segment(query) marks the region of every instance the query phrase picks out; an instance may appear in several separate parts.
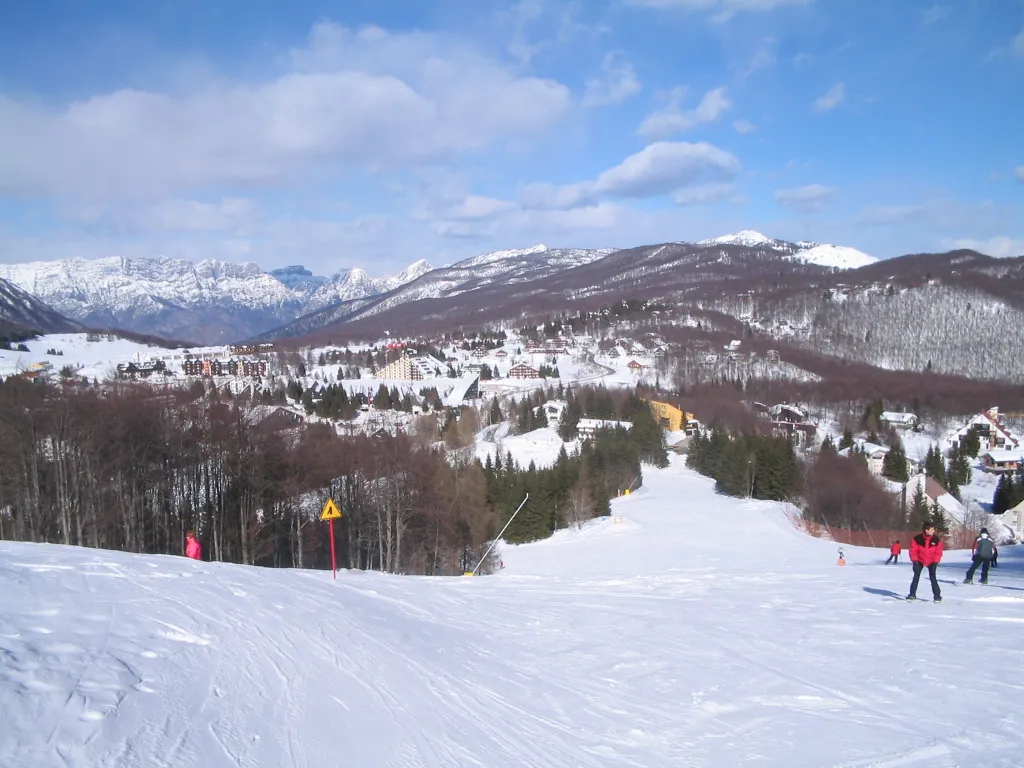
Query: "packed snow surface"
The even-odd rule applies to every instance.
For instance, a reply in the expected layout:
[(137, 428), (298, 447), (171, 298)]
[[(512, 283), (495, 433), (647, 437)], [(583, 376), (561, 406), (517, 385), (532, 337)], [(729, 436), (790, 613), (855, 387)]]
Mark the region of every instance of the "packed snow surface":
[(700, 245), (740, 245), (749, 247), (753, 247), (773, 242), (772, 239), (756, 231), (750, 230), (743, 230), (736, 233), (721, 236), (700, 241)]
[(823, 244), (817, 244), (796, 254), (791, 259), (831, 267), (836, 267), (842, 269), (854, 269), (875, 263), (878, 259), (851, 247)]
[(965, 552), (949, 553), (939, 569), (946, 602), (904, 603), (911, 568), (883, 565), (884, 551), (846, 548), (848, 566), (836, 567), (836, 545), (807, 537), (790, 526), (778, 505), (719, 498), (710, 482), (675, 464), (664, 471), (647, 469), (641, 490), (613, 502), (613, 515), (536, 544), (504, 548), (505, 570), (483, 578), (433, 578), (350, 572), (285, 571), (45, 545), (0, 543), (0, 766), (14, 767), (286, 766), (435, 767), (782, 766), (798, 768), (1021, 766), (1024, 753), (1024, 688), (1020, 681), (1024, 608), (1023, 560), (1007, 547), (988, 586), (957, 586), (966, 568)]

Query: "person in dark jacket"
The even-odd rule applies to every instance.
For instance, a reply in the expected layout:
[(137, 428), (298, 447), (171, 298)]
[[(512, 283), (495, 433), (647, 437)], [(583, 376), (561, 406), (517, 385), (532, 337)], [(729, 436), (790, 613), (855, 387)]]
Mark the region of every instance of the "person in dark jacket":
[(972, 564), (966, 573), (965, 584), (973, 584), (973, 577), (979, 565), (981, 566), (981, 584), (987, 584), (989, 567), (997, 555), (997, 547), (989, 535), (987, 528), (982, 528), (979, 536), (976, 540), (972, 549)]
[(890, 555), (886, 562), (887, 565), (891, 562), (898, 564), (898, 559), (902, 551), (902, 547), (900, 541), (896, 540), (892, 545), (890, 549)]
[(935, 602), (941, 602), (941, 593), (937, 579), (937, 566), (941, 560), (943, 551), (943, 542), (940, 536), (936, 535), (935, 525), (925, 524), (923, 531), (912, 539), (910, 550), (910, 558), (913, 565), (913, 577), (907, 600), (917, 600), (916, 593), (922, 571), (927, 567)]

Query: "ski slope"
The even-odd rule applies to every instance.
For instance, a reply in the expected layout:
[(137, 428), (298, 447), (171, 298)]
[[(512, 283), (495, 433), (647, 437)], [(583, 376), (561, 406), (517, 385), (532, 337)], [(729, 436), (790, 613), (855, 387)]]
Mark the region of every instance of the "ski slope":
[[(645, 469), (646, 486), (613, 503), (613, 516), (535, 544), (504, 548), (505, 571), (483, 578), (396, 577), (373, 573), (284, 571), (44, 545), (0, 543), (0, 766), (14, 767), (284, 766), (288, 768), (426, 768), (776, 766), (799, 768), (1018, 766), (1024, 763), (1024, 686), (1021, 681), (1024, 586), (1016, 553), (1006, 549), (988, 587), (944, 585), (945, 603), (904, 603), (910, 566), (884, 566), (881, 551), (846, 548), (848, 566), (836, 567), (836, 545), (806, 537), (789, 526), (778, 505), (719, 498), (712, 484), (675, 463), (664, 471)], [(962, 580), (966, 554), (955, 551), (939, 569), (943, 582)]]

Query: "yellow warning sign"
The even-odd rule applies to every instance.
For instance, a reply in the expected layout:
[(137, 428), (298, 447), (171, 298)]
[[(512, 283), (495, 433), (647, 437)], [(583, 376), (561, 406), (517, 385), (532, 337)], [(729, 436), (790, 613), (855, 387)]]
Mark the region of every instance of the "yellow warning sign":
[(329, 497), (323, 508), (320, 518), (322, 520), (328, 520), (340, 518), (343, 516), (340, 510), (333, 499)]

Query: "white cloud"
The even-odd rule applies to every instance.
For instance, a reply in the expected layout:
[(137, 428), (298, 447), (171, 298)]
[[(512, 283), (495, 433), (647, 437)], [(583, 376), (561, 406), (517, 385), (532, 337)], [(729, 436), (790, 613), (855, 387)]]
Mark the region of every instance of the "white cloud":
[(741, 119), (734, 122), (733, 126), (736, 131), (742, 135), (747, 135), (756, 132), (757, 126), (746, 120)]
[(567, 113), (571, 99), (568, 88), (551, 80), (518, 76), (458, 42), (427, 33), (391, 34), (376, 27), (355, 31), (324, 22), (314, 28), (307, 46), (290, 53), (291, 71), (267, 82), (213, 85), (181, 96), (127, 89), (96, 95), (53, 111), (0, 96), (0, 194), (106, 200), (139, 196), (160, 196), (179, 190), (217, 185), (278, 185), (305, 175), (340, 175), (354, 170), (399, 167), (440, 160), (506, 140), (542, 133)]
[(829, 111), (836, 108), (845, 98), (845, 84), (841, 82), (831, 88), (814, 102), (813, 109), (818, 112)]
[(620, 104), (639, 92), (642, 86), (636, 75), (633, 67), (630, 63), (617, 61), (618, 55), (614, 51), (605, 55), (602, 64), (602, 77), (588, 80), (586, 86), (583, 102), (583, 107), (590, 107), (616, 105)]
[(923, 19), (924, 24), (929, 25), (937, 23), (948, 17), (952, 10), (950, 6), (934, 5), (924, 10)]
[(827, 203), (836, 197), (836, 191), (832, 188), (819, 184), (812, 184), (801, 187), (775, 191), (774, 196), (775, 200), (780, 204), (795, 210), (803, 212), (814, 212), (820, 210)]
[(1024, 165), (1015, 168), (1014, 175), (1020, 183), (1024, 183)]
[(260, 218), (260, 209), (254, 201), (244, 198), (224, 198), (216, 202), (205, 202), (187, 199), (170, 198), (154, 202), (114, 205), (64, 205), (59, 210), (64, 218), (87, 227), (104, 229), (124, 235), (164, 235), (168, 233), (192, 233), (243, 232), (256, 225)]
[(746, 67), (740, 74), (740, 78), (745, 78), (762, 69), (766, 69), (774, 66), (777, 60), (776, 51), (776, 39), (769, 37), (762, 39), (748, 62)]
[(662, 139), (691, 129), (699, 125), (717, 121), (732, 106), (724, 87), (719, 87), (705, 94), (695, 109), (687, 111), (681, 110), (679, 106), (687, 91), (683, 88), (675, 88), (670, 92), (668, 105), (663, 109), (649, 114), (637, 129), (637, 134), (649, 141)]
[(739, 172), (740, 164), (735, 156), (708, 143), (660, 142), (648, 146), (623, 160), (620, 164), (603, 172), (595, 179), (556, 187), (550, 184), (531, 184), (520, 189), (520, 201), (525, 209), (570, 209), (593, 204), (601, 199), (616, 198), (646, 199), (668, 194), (685, 187), (705, 182), (731, 178)]
[(676, 9), (686, 11), (715, 11), (714, 19), (718, 21), (725, 21), (740, 12), (747, 12), (768, 11), (784, 6), (806, 5), (814, 0), (627, 0), (627, 4), (662, 9)]
[(1024, 239), (1015, 239), (1005, 236), (997, 236), (984, 240), (980, 240), (965, 238), (952, 241), (948, 244), (955, 249), (969, 249), (998, 258), (1009, 258), (1024, 255)]
[(681, 206), (689, 206), (704, 205), (736, 197), (734, 187), (728, 183), (721, 182), (678, 190), (673, 196), (674, 201)]

